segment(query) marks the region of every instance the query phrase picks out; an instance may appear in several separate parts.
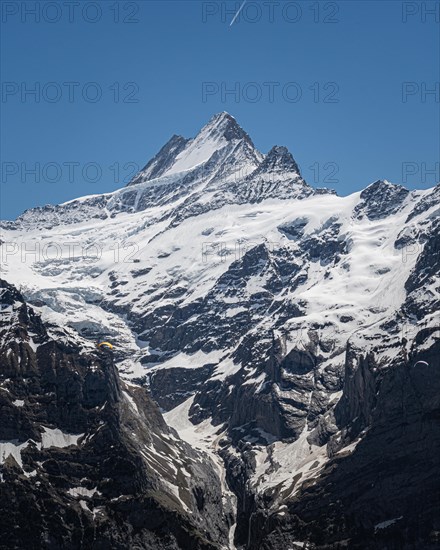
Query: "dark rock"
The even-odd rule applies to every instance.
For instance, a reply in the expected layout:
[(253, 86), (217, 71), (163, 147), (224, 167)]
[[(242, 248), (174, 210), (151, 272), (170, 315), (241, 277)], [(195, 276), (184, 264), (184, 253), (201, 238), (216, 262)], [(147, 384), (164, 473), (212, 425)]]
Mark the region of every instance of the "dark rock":
[(355, 207), (354, 212), (355, 217), (360, 218), (365, 216), (369, 219), (374, 220), (381, 219), (397, 212), (402, 206), (409, 193), (407, 189), (399, 185), (392, 184), (382, 180), (378, 180), (362, 191), (360, 196), (361, 202)]
[(55, 340), (50, 337), (40, 319), (12, 286), (0, 280), (1, 302), (10, 308), (0, 324), (1, 343), (0, 348), (0, 440), (24, 445), (19, 453), (23, 465), (6, 449), (0, 459), (0, 531), (2, 548), (94, 548), (122, 548), (214, 550), (226, 544), (232, 511), (223, 503), (220, 481), (210, 461), (183, 442), (167, 427), (157, 407), (143, 389), (127, 386), (120, 380), (110, 351), (91, 351), (83, 348), (85, 341)]

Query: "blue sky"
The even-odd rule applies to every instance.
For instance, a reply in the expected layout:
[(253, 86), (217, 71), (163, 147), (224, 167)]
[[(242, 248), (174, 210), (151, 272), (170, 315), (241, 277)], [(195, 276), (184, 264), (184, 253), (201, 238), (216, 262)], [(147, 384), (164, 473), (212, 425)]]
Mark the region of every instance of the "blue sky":
[[(109, 2), (60, 3), (3, 1), (1, 38), (2, 86), (1, 154), (2, 158), (1, 217), (10, 220), (32, 206), (62, 202), (79, 196), (110, 191), (122, 186), (137, 166), (142, 167), (174, 133), (192, 137), (216, 111), (232, 113), (263, 153), (275, 144), (289, 147), (310, 185), (333, 187), (341, 196), (360, 189), (379, 178), (406, 184), (408, 188), (428, 188), (438, 181), (439, 143), (440, 104), (438, 96), (439, 68), (440, 33), (437, 15), (428, 12), (439, 2), (349, 1), (248, 1), (234, 25), (228, 25), (241, 2), (165, 1)], [(25, 93), (34, 87), (36, 94)]]

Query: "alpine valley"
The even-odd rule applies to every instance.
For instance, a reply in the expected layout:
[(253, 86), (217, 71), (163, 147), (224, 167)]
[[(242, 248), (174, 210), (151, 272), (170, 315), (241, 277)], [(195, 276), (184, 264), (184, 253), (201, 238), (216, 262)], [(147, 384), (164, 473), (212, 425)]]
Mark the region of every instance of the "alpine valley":
[[(0, 414), (0, 549), (286, 550), (291, 549), (427, 550), (440, 548), (440, 186), (415, 192), (382, 179), (349, 196), (339, 197), (333, 190), (312, 188), (304, 179), (290, 151), (278, 145), (263, 155), (231, 115), (220, 112), (192, 140), (175, 135), (126, 187), (111, 193), (87, 196), (59, 205), (34, 208), (1, 225)], [(111, 342), (113, 350), (95, 345), (101, 340)]]

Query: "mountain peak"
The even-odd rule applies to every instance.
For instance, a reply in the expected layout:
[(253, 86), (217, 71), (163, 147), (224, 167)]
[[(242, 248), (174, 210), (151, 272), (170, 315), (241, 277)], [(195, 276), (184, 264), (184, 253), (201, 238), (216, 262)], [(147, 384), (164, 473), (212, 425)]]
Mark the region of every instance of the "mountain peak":
[[(202, 128), (194, 138), (188, 139), (175, 134), (162, 148), (159, 152), (131, 181), (128, 185), (132, 185), (161, 177), (188, 171), (200, 167), (221, 151), (228, 149), (232, 150), (236, 145), (242, 145), (245, 150), (243, 157), (247, 157), (247, 163), (251, 167), (248, 171), (257, 167), (261, 157), (248, 134), (242, 129), (233, 116), (226, 112), (222, 112), (212, 116), (208, 123)], [(246, 159), (242, 157), (242, 162), (246, 163)]]
[(236, 119), (231, 114), (226, 111), (222, 111), (222, 112), (217, 113), (212, 116), (208, 123), (209, 124), (217, 122), (226, 121), (233, 122), (237, 124)]
[(266, 156), (263, 162), (267, 168), (274, 169), (284, 170), (286, 171), (295, 172), (300, 175), (300, 171), (298, 166), (289, 150), (284, 146), (273, 146)]
[(248, 142), (252, 144), (251, 137), (243, 130), (234, 117), (225, 111), (223, 111), (212, 116), (208, 123), (203, 127), (195, 139), (196, 139), (201, 135), (209, 135), (213, 137), (224, 137), (229, 142), (236, 139), (238, 140), (243, 139), (247, 140)]
[(376, 180), (376, 181), (367, 186), (361, 193), (360, 197), (365, 200), (370, 200), (373, 198), (380, 197), (382, 201), (384, 198), (388, 199), (398, 197), (404, 197), (410, 192), (404, 186), (397, 184), (392, 183), (386, 180)]
[(375, 189), (373, 190), (380, 189), (393, 188), (397, 189), (398, 188), (403, 189), (405, 188), (401, 185), (392, 183), (385, 179), (379, 179), (367, 186), (364, 190), (364, 192), (368, 190), (369, 189)]
[(296, 179), (301, 177), (300, 170), (291, 153), (285, 146), (273, 146), (255, 171), (248, 177), (251, 179), (255, 178), (256, 176), (269, 175), (272, 180), (274, 176), (279, 177), (283, 180), (289, 179), (287, 180)]
[(391, 183), (386, 180), (377, 180), (364, 189), (360, 195), (361, 201), (355, 209), (356, 216), (361, 217), (365, 215), (370, 219), (380, 219), (395, 213), (400, 209), (409, 193), (408, 189), (400, 185)]

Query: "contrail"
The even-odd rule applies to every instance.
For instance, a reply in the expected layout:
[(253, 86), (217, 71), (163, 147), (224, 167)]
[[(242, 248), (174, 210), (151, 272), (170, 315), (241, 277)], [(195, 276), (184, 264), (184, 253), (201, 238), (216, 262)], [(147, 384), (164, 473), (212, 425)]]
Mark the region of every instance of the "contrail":
[(230, 24), (231, 27), (233, 23), (234, 23), (237, 18), (242, 10), (242, 9), (245, 4), (247, 0), (244, 0), (242, 4), (235, 15)]

